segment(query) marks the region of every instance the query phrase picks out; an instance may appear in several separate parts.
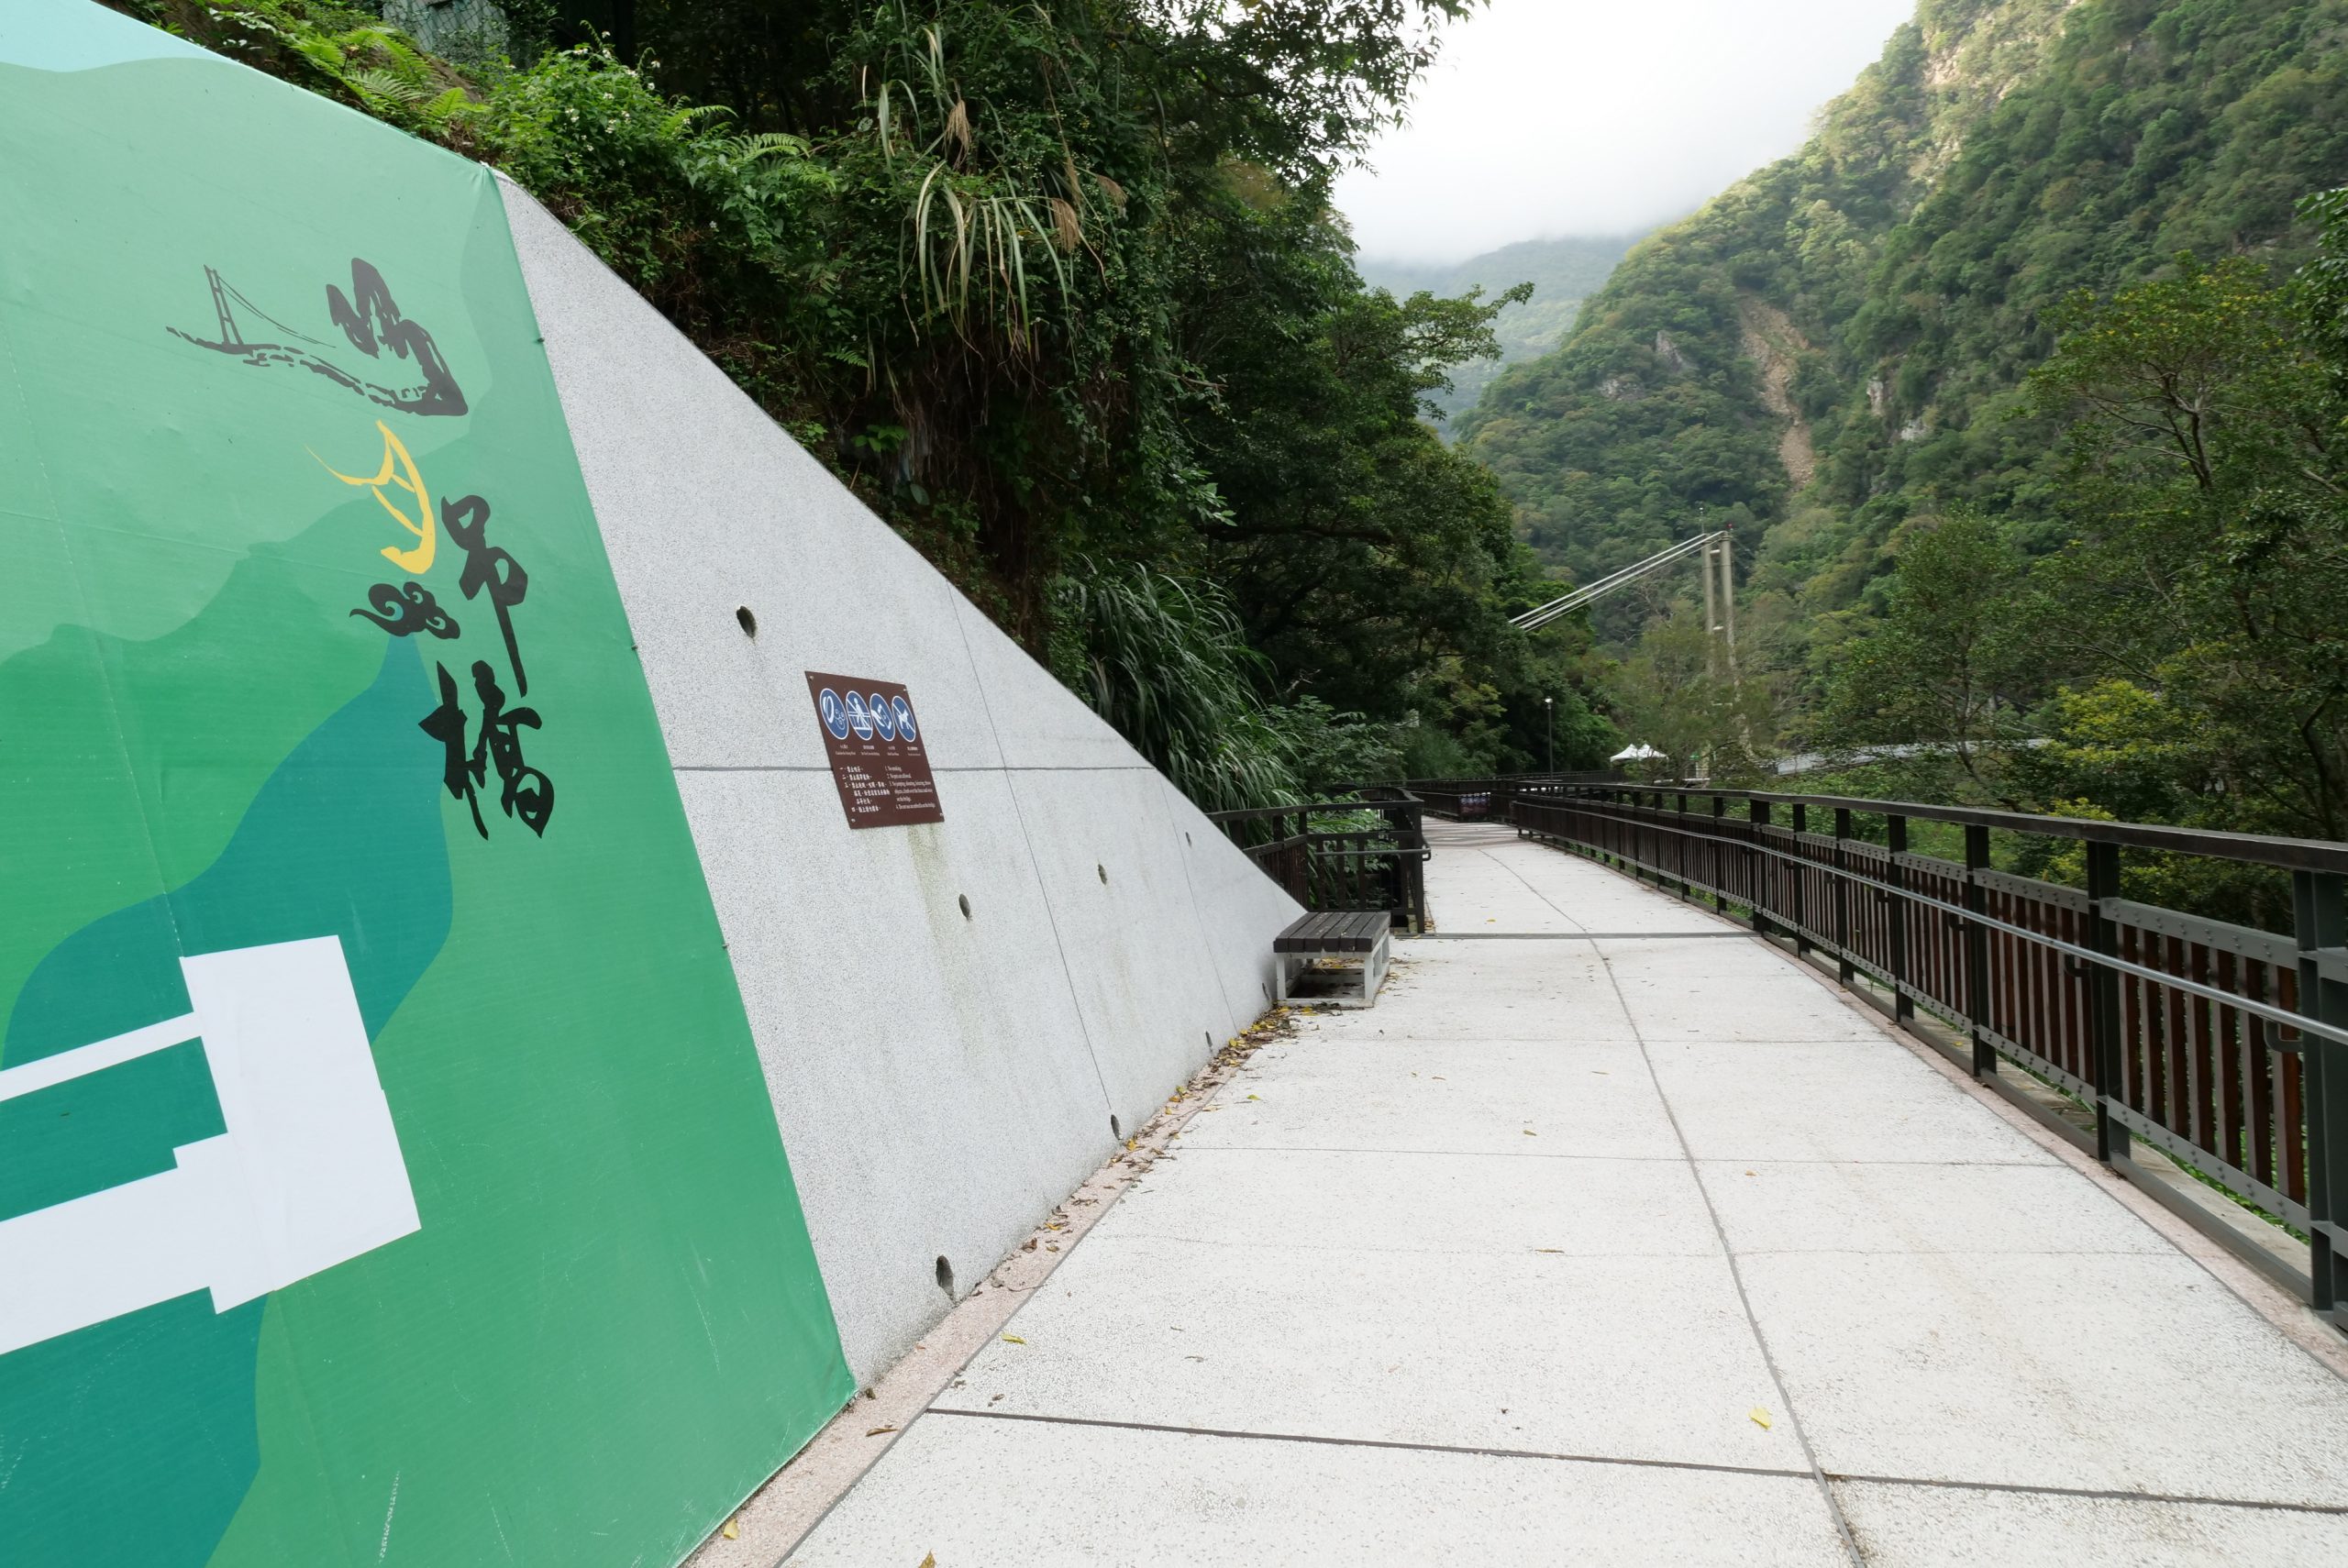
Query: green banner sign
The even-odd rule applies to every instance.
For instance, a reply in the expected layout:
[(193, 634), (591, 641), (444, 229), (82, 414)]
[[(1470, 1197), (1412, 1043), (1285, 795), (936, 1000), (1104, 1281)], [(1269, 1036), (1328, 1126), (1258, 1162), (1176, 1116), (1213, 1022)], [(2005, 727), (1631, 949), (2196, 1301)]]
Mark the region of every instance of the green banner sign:
[(10, 0), (0, 21), (0, 1558), (13, 1568), (674, 1562), (852, 1392), (742, 1010), (491, 175), (471, 163), (77, 0)]

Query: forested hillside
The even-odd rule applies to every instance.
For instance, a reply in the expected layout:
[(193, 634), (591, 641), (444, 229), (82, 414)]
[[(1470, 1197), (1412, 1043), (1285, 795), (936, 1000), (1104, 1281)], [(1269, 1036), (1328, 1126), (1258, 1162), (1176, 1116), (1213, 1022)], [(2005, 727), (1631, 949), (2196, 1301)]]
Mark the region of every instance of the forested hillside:
[[(2348, 5), (2337, 0), (1925, 0), (1875, 67), (1823, 114), (1812, 141), (1633, 250), (1557, 354), (1504, 371), (1458, 425), (1463, 446), (1499, 474), (1534, 547), (1583, 580), (1710, 526), (1733, 526), (1744, 574), (1748, 673), (1767, 677), (1738, 718), (1772, 707), (1779, 733), (1800, 739), (1964, 741), (1992, 730), (2045, 763), (2106, 747), (2099, 767), (1979, 766), (1932, 786), (2028, 802), (2338, 832), (2340, 645), (2263, 598), (2278, 560), (2329, 582), (2342, 549), (2336, 406), (2328, 403), (2323, 289), (2296, 271), (2315, 254), (2319, 214), (2298, 204), (2348, 179)], [(1665, 598), (1622, 596), (1599, 619), (1618, 645), (1675, 636)], [(1995, 634), (2010, 639), (1994, 679), (1977, 665), (1950, 676), (1968, 695), (1939, 706), (1917, 701), (1936, 649), (1982, 658)], [(2239, 720), (2255, 685), (2268, 733), (2216, 756), (2177, 746)], [(2187, 667), (2223, 645), (2226, 673)], [(2286, 642), (2305, 657), (2287, 676), (2274, 662)], [(1885, 635), (1904, 624), (1912, 639), (1895, 660)], [(2174, 472), (2162, 465), (2198, 441), (2210, 445)], [(1663, 668), (1667, 646), (1632, 661)]]
[(1543, 552), (1583, 573), (1634, 558), (1694, 529), (1696, 513), (1773, 536), (1766, 555), (1789, 590), (1828, 571), (1831, 597), (1848, 601), (1888, 525), (1926, 504), (1963, 497), (2005, 506), (2038, 493), (2054, 441), (2006, 422), (2024, 371), (2054, 348), (2050, 309), (2076, 288), (2107, 291), (2160, 270), (2176, 251), (2257, 253), (2280, 269), (2306, 253), (2292, 203), (2348, 175), (2348, 6), (2327, 0), (1929, 0), (1851, 92), (1828, 108), (1813, 141), (1640, 246), (1595, 300), (1565, 351), (1502, 376), (1461, 427), (1473, 450), (1502, 476)]
[(1445, 447), (1423, 419), (1452, 370), (1494, 353), (1493, 306), (1365, 287), (1330, 182), (1403, 105), (1465, 0), (1073, 0), (1016, 6), (966, 0), (510, 0), (449, 31), (452, 60), (383, 24), (384, 0), (107, 0), (118, 8), (502, 169), (538, 197), (877, 511), (1206, 806), (1270, 803), (1351, 778), (1526, 765), (1545, 747), (1544, 698), (1556, 698), (1560, 761), (1606, 755), (1613, 732), (1586, 701), (1573, 635), (1526, 638), (1506, 618), (1544, 593), (1490, 475)]
[(1438, 428), (1479, 402), (1484, 389), (1505, 366), (1547, 354), (1559, 347), (1574, 325), (1582, 303), (1602, 285), (1636, 237), (1572, 237), (1520, 241), (1454, 264), (1419, 264), (1364, 256), (1358, 268), (1366, 282), (1404, 298), (1423, 291), (1443, 297), (1459, 297), (1478, 289), (1490, 299), (1523, 282), (1533, 285), (1530, 299), (1507, 304), (1492, 321), (1501, 354), (1456, 369), (1451, 390), (1437, 392), (1431, 400), (1441, 414)]
[(2292, 203), (2348, 175), (2348, 5), (2274, 0), (1927, 0), (1851, 93), (1830, 106), (1812, 142), (1639, 247), (1588, 309), (1582, 328), (1562, 353), (1504, 374), (1461, 426), (1471, 450), (1502, 477), (1538, 549), (1582, 575), (1622, 563), (1697, 530), (1700, 513), (1745, 534), (1763, 592), (1795, 596), (1809, 610), (1847, 605), (1877, 571), (1890, 526), (1920, 510), (1966, 498), (2003, 509), (2043, 500), (2057, 442), (2046, 427), (2014, 424), (2023, 372), (2054, 348), (2050, 310), (2075, 288), (2104, 292), (2159, 271), (2177, 250), (2256, 254), (2279, 270), (2306, 253)]

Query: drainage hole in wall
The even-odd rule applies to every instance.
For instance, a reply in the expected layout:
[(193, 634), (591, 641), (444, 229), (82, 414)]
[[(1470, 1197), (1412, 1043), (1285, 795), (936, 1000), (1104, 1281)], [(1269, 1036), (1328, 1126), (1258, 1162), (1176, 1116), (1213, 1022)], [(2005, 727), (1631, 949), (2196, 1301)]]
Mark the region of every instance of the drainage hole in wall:
[(748, 606), (737, 607), (736, 613), (737, 621), (745, 634), (752, 638), (756, 637), (758, 631), (757, 618)]
[(967, 895), (958, 895), (958, 900), (961, 913), (966, 920), (971, 918), (971, 906)]
[(1096, 864), (1096, 872), (1101, 882), (1105, 885), (1109, 882), (1104, 865)]
[(955, 1284), (952, 1267), (947, 1258), (941, 1254), (936, 1259), (935, 1271), (936, 1282), (939, 1287), (950, 1297), (955, 1295)]
[(1123, 1136), (1119, 1118), (1113, 1113), (1110, 1119), (1113, 1135), (1113, 1139), (1122, 1140)]
[(1184, 834), (1186, 845), (1191, 845), (1192, 843), (1191, 834), (1187, 830)]

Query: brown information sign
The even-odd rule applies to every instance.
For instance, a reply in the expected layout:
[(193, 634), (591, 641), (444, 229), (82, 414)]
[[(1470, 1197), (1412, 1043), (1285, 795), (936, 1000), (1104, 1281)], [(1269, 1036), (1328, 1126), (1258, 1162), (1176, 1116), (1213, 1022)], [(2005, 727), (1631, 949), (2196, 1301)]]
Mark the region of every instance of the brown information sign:
[(898, 683), (808, 671), (807, 681), (839, 794), (851, 829), (942, 822), (943, 816), (933, 774), (905, 686)]

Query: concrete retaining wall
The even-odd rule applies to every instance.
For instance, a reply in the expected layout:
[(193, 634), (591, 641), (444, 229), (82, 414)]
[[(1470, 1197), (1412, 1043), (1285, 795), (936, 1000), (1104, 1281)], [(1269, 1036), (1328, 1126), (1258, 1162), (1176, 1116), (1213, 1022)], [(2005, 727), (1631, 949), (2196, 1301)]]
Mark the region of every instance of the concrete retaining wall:
[[(744, 997), (850, 1366), (868, 1382), (949, 1307), (938, 1260), (962, 1294), (1267, 1001), (1272, 936), (1298, 910), (1136, 753), (1006, 637), (525, 193), (501, 182), (524, 272)], [(906, 683), (918, 708), (946, 817), (938, 825), (848, 830), (805, 693), (808, 668)]]

